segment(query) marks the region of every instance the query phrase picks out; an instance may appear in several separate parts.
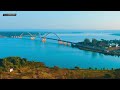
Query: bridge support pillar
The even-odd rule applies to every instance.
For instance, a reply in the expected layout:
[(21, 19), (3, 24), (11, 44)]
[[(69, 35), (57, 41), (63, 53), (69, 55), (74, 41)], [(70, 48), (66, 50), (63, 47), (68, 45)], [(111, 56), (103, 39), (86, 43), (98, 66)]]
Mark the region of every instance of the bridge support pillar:
[(67, 43), (68, 46), (71, 46), (71, 43)]
[(42, 38), (42, 42), (46, 42), (46, 38)]
[(62, 40), (59, 40), (58, 43), (61, 44), (69, 46), (71, 46), (71, 43), (67, 42), (63, 42)]
[(34, 40), (35, 38), (36, 37), (31, 37), (31, 40)]
[(58, 42), (59, 44), (63, 44), (63, 43), (60, 39)]
[(19, 38), (22, 38), (22, 36), (19, 36)]
[(63, 42), (64, 45), (67, 45), (67, 42)]

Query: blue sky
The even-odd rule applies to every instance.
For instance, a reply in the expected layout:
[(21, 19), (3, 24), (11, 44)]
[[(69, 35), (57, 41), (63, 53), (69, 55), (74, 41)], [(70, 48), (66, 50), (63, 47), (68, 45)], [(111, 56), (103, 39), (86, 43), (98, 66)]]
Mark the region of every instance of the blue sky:
[[(120, 11), (0, 11), (0, 29), (65, 29), (72, 30), (70, 29), (87, 30), (120, 30)], [(3, 13), (17, 13), (17, 15), (16, 17), (12, 17), (2, 16)]]

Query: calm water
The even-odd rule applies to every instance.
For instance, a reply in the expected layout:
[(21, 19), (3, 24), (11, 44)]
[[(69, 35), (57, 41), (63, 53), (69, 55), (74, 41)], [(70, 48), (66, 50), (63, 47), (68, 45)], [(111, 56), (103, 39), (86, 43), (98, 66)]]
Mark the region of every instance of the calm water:
[[(38, 61), (43, 62), (48, 66), (54, 66), (54, 65), (58, 66), (62, 68), (73, 68), (76, 66), (78, 66), (82, 68), (87, 68), (91, 67), (96, 68), (110, 68), (108, 69), (115, 68), (120, 68), (120, 57), (111, 56), (107, 56), (102, 54), (97, 53), (88, 51), (80, 50), (76, 48), (73, 48), (69, 46), (60, 45), (55, 41), (49, 40), (48, 39), (46, 43), (42, 43), (40, 38), (35, 39), (37, 40), (32, 40), (25, 38), (21, 39), (9, 38), (0, 38), (0, 58), (11, 56), (18, 56), (26, 58), (30, 60)], [(91, 38), (102, 39), (108, 39), (106, 40), (113, 39), (120, 39), (120, 36), (118, 36), (110, 35), (111, 32), (103, 33), (98, 32), (100, 33), (94, 32), (96, 33), (89, 33), (86, 32), (82, 33), (58, 33), (58, 35), (61, 39), (66, 40), (72, 41), (75, 42), (82, 41), (86, 38), (93, 39)], [(47, 37), (55, 38), (57, 37), (51, 34)]]

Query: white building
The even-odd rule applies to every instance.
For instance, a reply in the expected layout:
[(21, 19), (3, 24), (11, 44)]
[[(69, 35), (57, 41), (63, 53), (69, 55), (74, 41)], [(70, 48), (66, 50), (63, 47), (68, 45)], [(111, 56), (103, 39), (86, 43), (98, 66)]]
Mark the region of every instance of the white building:
[(108, 47), (113, 47), (111, 45)]
[(13, 68), (11, 68), (10, 71), (11, 73), (13, 70)]
[(116, 46), (117, 47), (119, 47), (117, 43)]
[(110, 46), (108, 47), (113, 47), (111, 46), (115, 47), (119, 47), (119, 44), (112, 43), (108, 45)]

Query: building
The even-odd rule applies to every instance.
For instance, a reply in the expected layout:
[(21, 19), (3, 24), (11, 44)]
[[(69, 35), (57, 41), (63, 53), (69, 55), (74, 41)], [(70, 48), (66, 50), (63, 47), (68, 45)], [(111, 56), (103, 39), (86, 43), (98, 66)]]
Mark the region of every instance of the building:
[(108, 45), (110, 46), (108, 47), (119, 47), (119, 44), (112, 43)]
[(13, 68), (10, 68), (10, 72), (14, 71), (13, 70)]
[(116, 43), (116, 47), (119, 47), (118, 43), (117, 45)]

